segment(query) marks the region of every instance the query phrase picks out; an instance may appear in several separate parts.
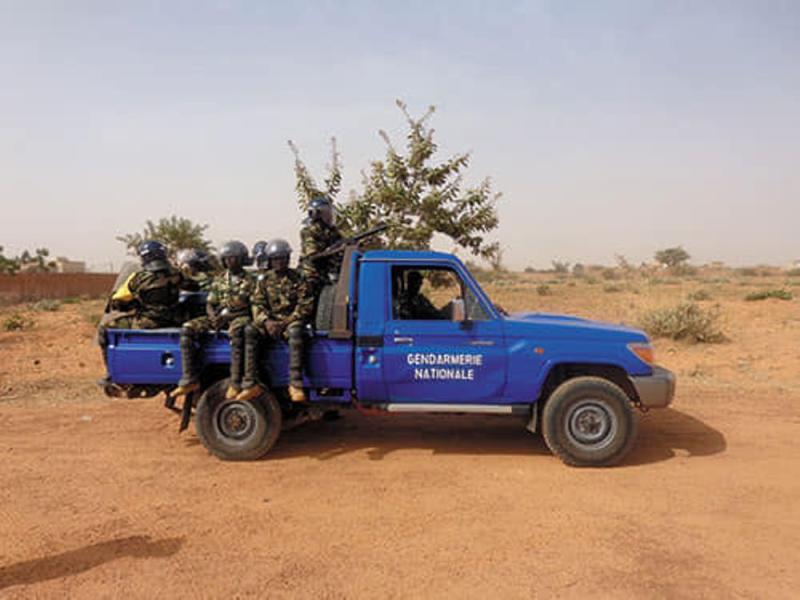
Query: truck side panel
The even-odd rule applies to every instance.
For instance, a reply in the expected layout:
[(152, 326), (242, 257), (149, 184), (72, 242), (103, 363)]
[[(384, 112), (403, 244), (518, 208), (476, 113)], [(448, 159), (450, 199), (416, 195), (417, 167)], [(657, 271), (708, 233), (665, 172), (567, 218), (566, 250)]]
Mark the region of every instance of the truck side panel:
[[(120, 384), (153, 384), (176, 385), (181, 375), (180, 329), (160, 329), (156, 330), (110, 330), (108, 354), (112, 380)], [(308, 346), (308, 365), (305, 383), (311, 388), (325, 388), (343, 390), (348, 397), (352, 384), (352, 343), (348, 340), (330, 340), (323, 334), (317, 334)], [(271, 385), (279, 387), (288, 385), (288, 346), (282, 342), (264, 351), (262, 357), (262, 369), (269, 379)], [(227, 334), (210, 334), (204, 338), (204, 364), (209, 365), (229, 365), (230, 349)]]

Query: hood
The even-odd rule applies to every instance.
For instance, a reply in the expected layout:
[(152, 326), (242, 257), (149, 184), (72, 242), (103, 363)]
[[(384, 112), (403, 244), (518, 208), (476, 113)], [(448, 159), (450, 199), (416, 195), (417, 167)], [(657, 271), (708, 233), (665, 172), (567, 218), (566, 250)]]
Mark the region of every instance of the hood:
[(527, 312), (511, 314), (505, 319), (509, 326), (507, 330), (507, 335), (535, 335), (547, 338), (572, 339), (593, 339), (605, 341), (638, 342), (648, 341), (647, 335), (641, 330), (623, 325), (591, 320), (573, 316), (556, 314)]

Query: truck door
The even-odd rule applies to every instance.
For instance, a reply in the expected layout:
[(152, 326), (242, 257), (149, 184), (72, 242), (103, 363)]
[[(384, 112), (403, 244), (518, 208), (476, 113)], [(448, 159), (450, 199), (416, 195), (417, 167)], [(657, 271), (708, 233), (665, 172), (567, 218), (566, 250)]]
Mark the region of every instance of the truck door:
[[(507, 361), (502, 322), (478, 298), (458, 272), (450, 266), (433, 267), (429, 265), (405, 265), (392, 265), (390, 303), (384, 335), (383, 374), (388, 402), (398, 403), (503, 404), (507, 378)], [(467, 318), (463, 321), (452, 321), (454, 300), (463, 301)]]

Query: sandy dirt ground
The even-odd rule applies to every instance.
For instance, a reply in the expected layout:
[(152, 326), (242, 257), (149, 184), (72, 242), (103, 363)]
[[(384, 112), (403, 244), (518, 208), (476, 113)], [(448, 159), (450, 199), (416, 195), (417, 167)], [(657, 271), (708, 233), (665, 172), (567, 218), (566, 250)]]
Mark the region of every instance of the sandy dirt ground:
[[(391, 597), (527, 598), (534, 597), (674, 598), (689, 597), (793, 598), (800, 583), (800, 302), (743, 303), (738, 289), (718, 297), (731, 343), (714, 346), (692, 346), (666, 341), (656, 343), (661, 362), (679, 374), (679, 392), (672, 408), (642, 415), (639, 440), (624, 465), (608, 469), (570, 469), (549, 454), (540, 437), (528, 434), (518, 420), (485, 417), (397, 416), (366, 417), (348, 411), (342, 420), (310, 424), (285, 434), (264, 461), (226, 464), (208, 455), (191, 430), (178, 436), (176, 417), (162, 408), (161, 399), (109, 400), (92, 383), (102, 370), (89, 323), (101, 309), (96, 301), (64, 306), (57, 312), (23, 312), (37, 322), (28, 332), (0, 333), (0, 598), (305, 597), (338, 598)], [(493, 289), (511, 309), (528, 306), (620, 321), (654, 300), (637, 293), (602, 294), (578, 285), (538, 299), (523, 291)], [(670, 302), (686, 291), (677, 287), (664, 292), (656, 302)], [(0, 309), (1, 321), (12, 309)]]

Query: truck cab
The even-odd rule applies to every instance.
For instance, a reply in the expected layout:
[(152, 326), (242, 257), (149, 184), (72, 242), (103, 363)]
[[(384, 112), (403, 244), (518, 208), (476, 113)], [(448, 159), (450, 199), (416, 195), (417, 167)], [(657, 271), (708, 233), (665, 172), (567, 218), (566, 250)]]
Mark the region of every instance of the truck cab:
[[(309, 329), (306, 385), (310, 393), (307, 405), (295, 406), (284, 395), (288, 380), (288, 351), (284, 343), (275, 343), (262, 352), (262, 378), (269, 391), (249, 403), (224, 400), (230, 347), (225, 333), (211, 334), (204, 342), (204, 383), (202, 393), (186, 401), (195, 406), (195, 427), (202, 442), (215, 455), (224, 459), (255, 459), (267, 453), (286, 424), (333, 409), (355, 408), (366, 412), (487, 413), (520, 418), (531, 432), (541, 431), (549, 448), (569, 465), (594, 466), (614, 464), (625, 456), (636, 438), (636, 410), (668, 406), (674, 396), (675, 380), (671, 373), (653, 364), (652, 348), (646, 334), (636, 329), (568, 316), (537, 313), (507, 314), (495, 306), (463, 263), (451, 254), (426, 251), (360, 251), (352, 246), (346, 250), (338, 283), (322, 291), (315, 326)], [(108, 357), (112, 381), (130, 390), (165, 391), (168, 395), (180, 377), (179, 330), (111, 330)]]

